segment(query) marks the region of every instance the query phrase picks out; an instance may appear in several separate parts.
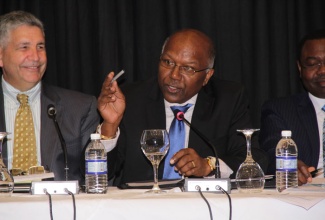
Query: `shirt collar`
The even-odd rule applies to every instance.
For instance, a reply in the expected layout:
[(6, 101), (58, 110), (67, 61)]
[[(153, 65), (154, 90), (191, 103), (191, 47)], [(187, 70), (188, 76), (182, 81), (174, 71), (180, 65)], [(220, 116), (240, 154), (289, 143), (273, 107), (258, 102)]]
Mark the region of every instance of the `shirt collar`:
[(5, 80), (2, 74), (2, 86), (4, 94), (5, 95), (10, 99), (15, 102), (19, 104), (17, 97), (18, 94), (24, 94), (28, 95), (29, 99), (29, 103), (30, 103), (34, 102), (40, 93), (41, 91), (41, 81), (38, 83), (31, 89), (27, 91), (23, 92), (15, 88), (7, 82)]
[(325, 104), (325, 99), (319, 98), (315, 96), (310, 93), (308, 93), (309, 97), (311, 100), (315, 108), (316, 113), (323, 112), (322, 109), (322, 108)]
[(197, 99), (198, 94), (195, 95), (187, 101), (183, 103), (171, 103), (164, 99), (165, 107), (166, 108), (170, 109), (170, 106), (182, 106), (187, 104), (191, 104), (194, 105), (190, 107), (194, 107), (195, 104)]

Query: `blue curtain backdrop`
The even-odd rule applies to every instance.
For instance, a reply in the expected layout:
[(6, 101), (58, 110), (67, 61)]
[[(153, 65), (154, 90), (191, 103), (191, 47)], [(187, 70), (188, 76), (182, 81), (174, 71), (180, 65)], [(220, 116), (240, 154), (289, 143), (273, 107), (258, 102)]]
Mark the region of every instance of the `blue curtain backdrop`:
[(309, 31), (325, 27), (325, 0), (319, 0), (27, 0), (0, 0), (0, 15), (15, 10), (25, 10), (33, 13), (44, 22), (46, 30), (47, 49), (49, 64), (44, 80), (52, 84), (98, 96), (104, 78), (108, 72), (125, 69), (126, 73), (123, 78), (124, 83), (142, 80), (157, 74), (157, 66), (162, 44), (166, 37), (176, 30), (183, 28), (196, 28), (208, 34), (215, 42), (217, 53), (215, 68), (215, 77), (242, 82), (246, 87), (251, 101), (251, 112), (254, 124), (258, 128), (260, 119), (260, 109), (263, 102), (271, 98), (289, 95), (303, 90), (298, 76), (296, 64), (296, 46), (300, 38)]

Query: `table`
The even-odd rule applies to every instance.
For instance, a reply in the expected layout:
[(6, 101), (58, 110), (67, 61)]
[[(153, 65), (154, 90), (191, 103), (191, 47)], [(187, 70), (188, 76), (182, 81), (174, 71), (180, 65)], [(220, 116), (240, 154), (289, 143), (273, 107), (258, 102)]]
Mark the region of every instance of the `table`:
[[(207, 205), (201, 197), (198, 192), (182, 192), (177, 188), (173, 189), (162, 195), (152, 195), (143, 193), (146, 190), (120, 190), (111, 186), (106, 194), (100, 195), (94, 195), (81, 193), (76, 195), (76, 214), (78, 220), (93, 220), (105, 219), (109, 220), (140, 219), (160, 220), (173, 219), (199, 220), (210, 219), (209, 213)], [(315, 220), (320, 219), (325, 219), (325, 188), (319, 188), (315, 191), (311, 190), (306, 190), (299, 188), (299, 189), (279, 194), (273, 189), (264, 190), (262, 193), (248, 194), (239, 193), (237, 190), (232, 190), (231, 194), (233, 211), (232, 220), (243, 219), (285, 220), (292, 219), (311, 219)], [(21, 193), (15, 193), (10, 196), (0, 196), (0, 220), (7, 220), (24, 219), (43, 220), (50, 219), (48, 197), (45, 195), (32, 195)], [(58, 219), (63, 220), (73, 219), (73, 205), (71, 196), (67, 195), (52, 195), (53, 216), (54, 220)], [(229, 219), (229, 205), (227, 196), (223, 194), (209, 193), (204, 193), (211, 206), (214, 219)]]

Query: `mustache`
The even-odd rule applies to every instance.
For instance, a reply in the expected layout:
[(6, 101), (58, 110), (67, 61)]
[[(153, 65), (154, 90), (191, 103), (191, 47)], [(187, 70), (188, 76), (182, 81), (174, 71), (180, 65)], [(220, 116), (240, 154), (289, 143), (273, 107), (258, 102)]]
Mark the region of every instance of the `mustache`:
[(316, 75), (316, 78), (315, 76), (314, 81), (324, 81), (325, 79), (325, 74), (318, 74), (320, 75)]

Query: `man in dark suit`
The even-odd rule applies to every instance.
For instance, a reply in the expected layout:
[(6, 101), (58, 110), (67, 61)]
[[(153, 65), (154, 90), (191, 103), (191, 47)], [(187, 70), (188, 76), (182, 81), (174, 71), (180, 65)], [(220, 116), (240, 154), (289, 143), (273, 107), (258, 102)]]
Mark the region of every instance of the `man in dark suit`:
[(300, 74), (300, 77), (305, 88), (306, 92), (288, 97), (269, 101), (264, 104), (262, 108), (261, 121), (260, 142), (261, 148), (268, 152), (270, 160), (268, 171), (269, 174), (275, 174), (275, 150), (277, 143), (280, 139), (282, 130), (292, 130), (292, 139), (296, 142), (298, 149), (298, 179), (300, 185), (312, 181), (310, 172), (318, 168), (323, 168), (323, 125), (325, 114), (322, 108), (325, 103), (325, 69), (324, 65), (325, 55), (325, 30), (319, 30), (305, 36), (301, 41), (299, 47), (297, 63)]
[[(139, 142), (143, 129), (165, 129), (169, 130), (170, 124), (174, 116), (170, 108), (173, 105), (193, 104), (185, 114), (186, 118), (212, 142), (215, 147), (221, 162), (221, 177), (234, 176), (239, 166), (244, 160), (246, 156), (246, 149), (245, 138), (235, 130), (252, 127), (249, 116), (248, 103), (243, 87), (239, 83), (212, 79), (215, 53), (212, 41), (204, 34), (196, 30), (186, 29), (177, 32), (166, 40), (160, 58), (158, 79), (156, 78), (126, 86), (121, 91), (115, 82), (111, 85), (113, 74), (109, 74), (103, 85), (102, 91), (98, 101), (98, 108), (104, 120), (100, 132), (108, 137), (114, 137), (112, 142), (118, 137), (116, 148), (108, 155), (109, 174), (116, 176), (115, 184), (136, 181), (153, 179), (153, 173), (152, 166), (141, 150)], [(191, 177), (206, 177), (210, 175), (215, 165), (210, 163), (214, 154), (210, 147), (196, 134), (191, 130), (187, 136), (189, 142), (168, 161), (180, 175)], [(265, 169), (267, 165), (266, 155), (259, 149), (257, 145), (253, 144), (253, 156)], [(164, 159), (159, 166), (159, 178), (163, 177), (165, 166)], [(117, 127), (121, 128), (117, 133)]]
[(4, 143), (3, 154), (4, 160), (9, 169), (18, 167), (13, 167), (14, 147), (15, 116), (20, 104), (16, 97), (19, 93), (28, 95), (28, 99), (33, 118), (36, 141), (37, 163), (30, 166), (43, 166), (50, 171), (54, 172), (55, 180), (65, 180), (65, 163), (64, 156), (59, 137), (54, 125), (53, 121), (48, 115), (48, 105), (52, 104), (56, 109), (56, 118), (61, 130), (66, 143), (68, 156), (69, 180), (82, 180), (82, 175), (80, 167), (81, 161), (84, 157), (83, 150), (88, 141), (91, 133), (95, 131), (99, 121), (99, 116), (96, 108), (97, 104), (96, 98), (88, 95), (48, 85), (41, 81), (46, 69), (47, 60), (45, 46), (45, 40), (43, 24), (35, 17), (29, 13), (21, 11), (9, 13), (0, 17), (0, 66), (2, 69), (2, 75), (0, 91), (0, 131), (8, 131), (10, 133)]

